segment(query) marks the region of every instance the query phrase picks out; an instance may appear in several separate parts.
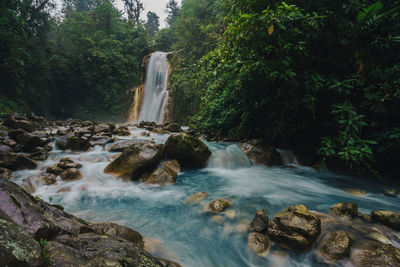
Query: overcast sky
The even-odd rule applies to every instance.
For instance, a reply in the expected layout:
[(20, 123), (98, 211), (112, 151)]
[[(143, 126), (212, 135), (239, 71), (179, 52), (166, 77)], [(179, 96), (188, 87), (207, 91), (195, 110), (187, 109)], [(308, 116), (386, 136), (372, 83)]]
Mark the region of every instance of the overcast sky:
[[(165, 12), (166, 6), (169, 1), (170, 0), (142, 0), (145, 9), (142, 13), (141, 16), (143, 20), (147, 20), (147, 12), (150, 11), (155, 12), (160, 18), (160, 28), (166, 27), (165, 26), (165, 20), (167, 16)], [(124, 7), (123, 2), (122, 0), (116, 0), (115, 5), (122, 11), (124, 11)], [(182, 0), (177, 0), (180, 5), (181, 1)]]

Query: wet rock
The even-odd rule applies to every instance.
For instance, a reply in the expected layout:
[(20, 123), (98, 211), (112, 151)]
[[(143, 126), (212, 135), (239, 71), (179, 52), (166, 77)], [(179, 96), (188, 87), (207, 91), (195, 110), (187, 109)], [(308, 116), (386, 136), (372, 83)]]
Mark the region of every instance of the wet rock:
[(228, 207), (230, 206), (232, 202), (228, 200), (224, 199), (216, 199), (207, 205), (207, 207), (206, 211), (213, 213), (219, 213), (223, 211)]
[(48, 151), (44, 148), (40, 147), (37, 147), (33, 149), (31, 155), (30, 153), (30, 157), (34, 160), (36, 160), (43, 161), (47, 159), (49, 155)]
[(171, 160), (160, 163), (156, 170), (155, 170), (151, 173), (149, 177), (146, 178), (144, 182), (147, 184), (157, 184), (159, 185), (174, 184), (180, 171), (180, 164), (175, 160)]
[(248, 237), (248, 247), (254, 252), (259, 255), (264, 255), (268, 253), (270, 246), (270, 241), (268, 237), (268, 236), (265, 235), (257, 232), (252, 232), (254, 233), (250, 233)]
[(62, 135), (62, 136), (57, 137), (55, 141), (56, 147), (61, 150), (66, 150), (67, 148), (67, 137), (66, 135)]
[(372, 218), (376, 221), (397, 231), (400, 231), (400, 212), (397, 212), (385, 210), (375, 210), (370, 214), (372, 214)]
[(12, 170), (6, 169), (8, 168), (2, 168), (1, 166), (0, 171), (0, 178), (9, 179), (10, 179), (14, 178)]
[(13, 148), (10, 147), (6, 145), (0, 145), (0, 153), (12, 153), (14, 151)]
[(85, 150), (90, 146), (89, 141), (87, 138), (83, 137), (69, 136), (67, 139), (66, 149), (69, 149), (77, 151), (80, 150)]
[(373, 222), (373, 219), (371, 215), (369, 214), (359, 214), (358, 217), (365, 222), (369, 223)]
[(117, 175), (119, 177), (126, 179), (137, 180), (144, 174), (153, 170), (158, 165), (162, 158), (164, 153), (163, 146), (159, 145), (149, 142), (145, 143), (140, 143), (134, 144), (127, 148), (118, 158), (113, 161), (105, 168), (104, 172)]
[(24, 151), (26, 152), (30, 152), (35, 148), (41, 145), (42, 142), (41, 138), (35, 135), (29, 133), (25, 133), (18, 136), (17, 136), (16, 140), (18, 143), (18, 144), (22, 145)]
[(186, 168), (199, 168), (204, 167), (207, 162), (208, 158), (210, 157), (211, 153), (207, 146), (199, 139), (187, 134), (181, 133), (183, 134), (174, 134), (169, 137), (166, 143), (166, 152), (168, 157), (177, 159), (182, 166)]
[(62, 235), (57, 237), (54, 242), (49, 242), (47, 246), (44, 249), (48, 252), (49, 258), (49, 266), (60, 267), (75, 266), (79, 267), (90, 266), (102, 267), (115, 266), (122, 266), (121, 263), (125, 266), (147, 266), (151, 267), (156, 266), (162, 266), (160, 262), (144, 250), (133, 243), (118, 237), (106, 237), (92, 233), (88, 233), (75, 236), (69, 235)]
[(342, 190), (349, 194), (353, 196), (360, 197), (367, 195), (365, 194), (367, 193), (363, 190), (356, 188), (345, 188)]
[(116, 124), (114, 130), (113, 129), (113, 134), (121, 136), (130, 136), (130, 133), (128, 127), (125, 125), (120, 124)]
[(63, 181), (69, 181), (80, 180), (82, 178), (82, 174), (78, 169), (74, 168), (69, 168), (60, 173), (60, 176)]
[(42, 266), (42, 251), (40, 245), (20, 226), (13, 221), (7, 214), (0, 210), (0, 264), (3, 266)]
[(137, 144), (144, 144), (148, 143), (147, 141), (133, 140), (128, 140), (120, 142), (110, 145), (107, 150), (111, 152), (122, 152), (126, 149), (132, 145)]
[(252, 232), (266, 233), (267, 232), (269, 220), (267, 214), (262, 210), (257, 210), (255, 216), (251, 222), (249, 226), (249, 230)]
[(18, 144), (13, 140), (11, 139), (5, 139), (3, 142), (3, 144), (13, 148)]
[(182, 130), (181, 131), (181, 126), (179, 124), (175, 123), (170, 123), (168, 124), (163, 127), (164, 129), (165, 130), (171, 132), (181, 132)]
[(387, 196), (393, 197), (397, 197), (395, 196), (399, 193), (398, 192), (395, 188), (389, 188), (384, 190), (384, 194)]
[(102, 146), (106, 144), (111, 143), (114, 141), (111, 137), (107, 137), (103, 136), (94, 135), (90, 141), (89, 140), (89, 145), (92, 146)]
[(204, 192), (197, 192), (195, 193), (187, 198), (187, 199), (184, 200), (184, 204), (188, 204), (197, 203), (203, 200), (204, 199), (208, 196), (208, 193)]
[(337, 231), (332, 233), (328, 234), (324, 237), (319, 245), (317, 250), (316, 257), (319, 261), (327, 263), (333, 263), (344, 258), (349, 256), (351, 248), (351, 240), (350, 235), (343, 231)]
[(14, 171), (26, 169), (35, 169), (38, 165), (35, 161), (23, 154), (7, 153), (0, 153), (0, 167), (4, 167), (10, 169)]
[(282, 164), (282, 160), (280, 155), (277, 151), (275, 147), (269, 146), (265, 144), (264, 144), (262, 140), (256, 139), (258, 140), (253, 140), (242, 144), (241, 146), (241, 150), (256, 164), (262, 164), (268, 166), (280, 165)]
[(143, 121), (139, 123), (138, 128), (146, 128), (146, 129), (150, 128), (150, 129), (156, 126), (157, 124), (155, 122), (151, 122)]
[(329, 213), (336, 216), (341, 217), (349, 217), (353, 218), (357, 216), (358, 212), (358, 205), (352, 202), (341, 202), (334, 205), (329, 208)]
[(115, 127), (115, 125), (111, 124), (98, 124), (94, 126), (94, 133), (98, 134), (100, 133), (104, 135), (111, 135), (113, 130)]
[(12, 139), (16, 141), (18, 136), (23, 134), (28, 133), (25, 130), (21, 129), (13, 129), (8, 131), (8, 136)]
[(51, 185), (55, 183), (56, 183), (56, 175), (49, 173), (45, 173), (41, 175), (40, 176), (40, 180), (41, 180), (43, 184), (47, 185)]
[(60, 161), (56, 166), (61, 169), (65, 170), (73, 168), (79, 169), (83, 167), (82, 166), (80, 163), (77, 163), (73, 161), (61, 161), (60, 159)]
[(51, 166), (47, 167), (46, 172), (51, 174), (58, 175), (62, 172), (63, 172), (63, 169), (62, 169), (56, 165), (55, 166)]
[(72, 188), (70, 187), (72, 186), (65, 186), (61, 187), (60, 189), (58, 189), (56, 193), (63, 193), (70, 192)]
[(391, 245), (374, 242), (363, 243), (363, 245), (361, 248), (357, 248), (352, 250), (350, 259), (352, 263), (353, 263), (355, 267), (372, 267), (395, 266), (400, 266), (400, 251), (395, 247)]
[(268, 234), (272, 241), (283, 247), (294, 250), (298, 250), (300, 251), (309, 249), (318, 237), (321, 231), (321, 222), (318, 216), (312, 213), (303, 205), (293, 205), (275, 215), (271, 221), (268, 228)]
[(50, 205), (39, 199), (34, 198), (17, 185), (4, 179), (0, 179), (0, 209), (13, 219), (16, 223), (24, 228), (26, 232), (27, 232), (37, 240), (43, 239), (50, 240), (60, 234), (76, 234), (89, 232), (93, 232), (93, 229), (89, 228), (86, 222), (64, 212), (57, 208)]
[(154, 127), (156, 128), (152, 128), (151, 131), (152, 133), (159, 134), (164, 134), (169, 133), (162, 128), (160, 127)]
[(90, 226), (97, 234), (110, 236), (111, 237), (119, 237), (124, 239), (133, 243), (141, 248), (144, 248), (144, 243), (143, 238), (141, 234), (127, 227), (113, 223), (109, 222), (106, 222), (102, 223), (94, 223), (90, 224)]

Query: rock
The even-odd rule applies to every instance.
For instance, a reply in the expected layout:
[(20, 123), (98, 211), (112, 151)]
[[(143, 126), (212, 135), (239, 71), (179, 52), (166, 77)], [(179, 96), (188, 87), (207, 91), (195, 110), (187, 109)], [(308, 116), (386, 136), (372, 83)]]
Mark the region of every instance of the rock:
[(400, 212), (397, 212), (385, 210), (373, 210), (371, 214), (373, 219), (378, 222), (393, 229), (397, 231), (400, 231)]
[(42, 250), (39, 244), (20, 226), (13, 221), (7, 214), (0, 210), (0, 264), (3, 266), (41, 266), (43, 261), (42, 258)]
[(358, 205), (352, 202), (341, 202), (334, 205), (329, 208), (329, 213), (333, 215), (335, 215), (339, 217), (349, 217), (353, 218), (357, 216), (358, 212)]
[(121, 136), (130, 136), (130, 133), (128, 127), (125, 125), (120, 124), (116, 124), (114, 130), (113, 129), (113, 134)]
[(61, 162), (56, 165), (56, 166), (61, 169), (63, 170), (72, 169), (70, 168), (75, 168), (77, 169), (82, 168), (82, 165), (73, 161), (72, 162), (60, 161)]
[(14, 177), (12, 171), (6, 168), (2, 168), (1, 166), (0, 171), (0, 178), (9, 179), (15, 178)]
[(241, 150), (256, 164), (263, 164), (267, 166), (281, 165), (282, 163), (282, 159), (280, 155), (277, 151), (275, 147), (269, 146), (264, 144), (262, 140), (253, 140), (248, 142), (241, 145)]
[(268, 236), (265, 235), (260, 233), (254, 232), (252, 233), (250, 233), (248, 237), (248, 247), (254, 252), (259, 255), (264, 255), (268, 253), (270, 246), (270, 241), (268, 237)]
[(56, 147), (61, 150), (66, 150), (67, 148), (67, 136), (65, 135), (61, 136), (60, 136), (56, 138), (55, 143)]
[(37, 147), (33, 149), (31, 155), (30, 153), (30, 157), (34, 160), (37, 160), (42, 161), (47, 159), (49, 155), (46, 149), (41, 147)]
[(112, 124), (98, 124), (94, 126), (94, 133), (98, 134), (101, 133), (104, 135), (110, 135), (112, 134), (112, 130), (116, 127)]
[(365, 194), (367, 193), (363, 190), (355, 188), (345, 188), (342, 190), (349, 194), (353, 196), (360, 197), (367, 195)]
[(61, 235), (56, 237), (55, 241), (48, 242), (44, 249), (49, 255), (49, 266), (60, 267), (74, 266), (78, 267), (93, 266), (99, 267), (118, 266), (147, 266), (149, 267), (162, 266), (157, 259), (153, 257), (144, 250), (133, 243), (118, 237), (107, 237), (93, 233), (87, 233), (74, 236), (70, 235)]
[(66, 149), (69, 149), (77, 151), (81, 150), (85, 150), (90, 146), (89, 141), (87, 138), (83, 137), (69, 136), (67, 139)]
[(154, 127), (156, 128), (152, 128), (151, 131), (152, 133), (159, 134), (164, 134), (169, 133), (162, 128), (160, 127)]
[(43, 184), (47, 185), (51, 185), (55, 183), (56, 183), (56, 175), (49, 173), (45, 173), (41, 175), (40, 174), (40, 179), (43, 183)]
[(58, 189), (56, 193), (63, 193), (70, 192), (72, 188), (70, 187), (72, 186), (65, 186), (61, 187), (60, 189)]
[(100, 136), (94, 135), (90, 141), (89, 140), (89, 145), (92, 146), (102, 146), (106, 144), (111, 143), (114, 141), (111, 137)]
[(352, 263), (353, 263), (355, 267), (380, 267), (387, 266), (396, 267), (400, 266), (400, 251), (395, 247), (391, 245), (374, 242), (368, 242), (363, 244), (362, 248), (353, 249), (351, 255), (350, 259)]
[(119, 225), (114, 223), (109, 222), (105, 222), (103, 223), (94, 223), (90, 224), (90, 227), (95, 230), (96, 233), (102, 235), (106, 235), (112, 237), (119, 237), (124, 239), (133, 243), (141, 248), (144, 248), (144, 243), (143, 238), (141, 234), (127, 227)]
[(148, 143), (147, 141), (131, 140), (127, 140), (113, 144), (110, 146), (109, 146), (107, 150), (111, 152), (122, 152), (126, 149), (132, 145), (137, 144), (144, 144)]
[(251, 222), (249, 226), (249, 230), (252, 232), (257, 232), (265, 234), (267, 232), (269, 220), (267, 214), (262, 210), (257, 210), (255, 216)]
[(187, 198), (187, 199), (184, 200), (184, 204), (188, 204), (197, 203), (203, 200), (204, 199), (208, 196), (208, 193), (204, 192), (197, 192), (195, 193)]
[(208, 212), (215, 213), (219, 213), (223, 211), (228, 207), (231, 205), (231, 201), (224, 199), (216, 199), (209, 203), (206, 210)]
[(118, 158), (113, 161), (105, 168), (104, 172), (117, 175), (119, 177), (126, 179), (137, 180), (144, 174), (151, 171), (158, 165), (161, 160), (163, 156), (163, 146), (155, 144), (150, 142), (140, 143), (134, 144), (127, 148)]
[(147, 184), (157, 184), (159, 185), (174, 184), (180, 171), (180, 166), (177, 160), (170, 160), (160, 163), (156, 170), (155, 170), (151, 173), (149, 177), (146, 178), (144, 182)]
[(11, 139), (5, 139), (3, 142), (3, 144), (13, 148), (18, 144), (13, 140)]
[(387, 196), (393, 197), (397, 197), (395, 196), (399, 193), (398, 192), (395, 188), (389, 188), (384, 190), (384, 194)]
[(63, 173), (63, 169), (62, 169), (56, 165), (55, 166), (51, 166), (47, 167), (46, 172), (51, 173), (49, 174), (59, 175), (62, 171)]
[(41, 145), (42, 142), (41, 138), (37, 136), (30, 133), (25, 133), (18, 136), (17, 135), (16, 141), (21, 145), (22, 145), (24, 151), (26, 152), (30, 152), (35, 148)]
[(11, 139), (16, 141), (18, 136), (23, 134), (28, 133), (25, 130), (21, 129), (13, 129), (8, 131), (8, 135)]
[(78, 169), (74, 168), (69, 168), (60, 173), (60, 176), (63, 181), (67, 181), (80, 180), (82, 178), (82, 174)]
[(0, 209), (6, 213), (10, 217), (27, 232), (37, 240), (43, 239), (50, 240), (60, 234), (68, 234), (75, 235), (80, 233), (93, 232), (86, 222), (64, 212), (57, 208), (50, 205), (39, 199), (34, 198), (17, 185), (4, 179), (0, 179)]
[(272, 241), (285, 248), (301, 251), (309, 249), (318, 237), (321, 231), (321, 222), (318, 216), (312, 213), (303, 205), (293, 205), (275, 215), (271, 221), (268, 228), (268, 234)]
[(35, 169), (38, 165), (36, 162), (25, 155), (21, 154), (9, 153), (0, 153), (0, 167), (4, 167), (10, 169), (14, 171), (26, 169)]
[(199, 168), (204, 167), (207, 162), (208, 158), (210, 157), (211, 153), (207, 146), (199, 139), (187, 134), (181, 133), (183, 134), (174, 134), (169, 137), (166, 143), (166, 152), (169, 158), (173, 158), (178, 160), (182, 167), (189, 168)]
[(0, 145), (0, 153), (10, 153), (14, 151), (13, 148), (10, 147), (6, 145)]
[(351, 248), (351, 240), (350, 235), (343, 231), (337, 231), (328, 234), (324, 237), (319, 245), (317, 250), (316, 257), (319, 261), (324, 262), (330, 264), (349, 256)]
[(181, 131), (181, 126), (179, 124), (175, 123), (170, 123), (168, 124), (163, 127), (164, 129), (165, 130), (171, 132), (181, 132), (182, 130)]
[(32, 132), (34, 129), (35, 128), (33, 123), (24, 119), (19, 120), (14, 117), (10, 116), (11, 117), (7, 117), (2, 124), (10, 128), (17, 129), (22, 129), (29, 132)]

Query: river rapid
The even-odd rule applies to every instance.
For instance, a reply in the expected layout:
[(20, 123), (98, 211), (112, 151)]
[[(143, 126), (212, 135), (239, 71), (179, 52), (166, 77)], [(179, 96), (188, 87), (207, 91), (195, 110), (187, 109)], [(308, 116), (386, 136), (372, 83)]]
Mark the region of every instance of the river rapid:
[[(240, 149), (238, 144), (228, 143), (206, 143), (213, 153), (206, 168), (195, 170), (182, 170), (178, 177), (176, 184), (167, 186), (155, 186), (132, 182), (125, 182), (110, 175), (104, 174), (103, 170), (118, 153), (109, 153), (106, 147), (96, 147), (88, 152), (64, 152), (54, 147), (48, 160), (42, 162), (36, 170), (15, 172), (16, 182), (22, 185), (24, 179), (32, 175), (38, 176), (46, 167), (54, 165), (60, 158), (68, 157), (83, 165), (81, 169), (83, 177), (80, 181), (64, 182), (59, 179), (55, 185), (36, 184), (35, 195), (46, 201), (64, 206), (66, 211), (91, 222), (111, 221), (133, 228), (146, 237), (146, 247), (153, 255), (174, 260), (185, 266), (195, 267), (202, 266), (322, 266), (314, 260), (313, 252), (297, 253), (282, 249), (272, 243), (270, 253), (264, 257), (257, 256), (247, 247), (247, 227), (257, 209), (264, 209), (270, 218), (282, 209), (294, 204), (305, 204), (310, 210), (327, 213), (330, 206), (339, 202), (348, 201), (358, 203), (360, 213), (369, 213), (375, 209), (385, 209), (399, 211), (400, 198), (385, 196), (381, 184), (363, 178), (337, 175), (327, 171), (319, 172), (314, 169), (297, 165), (295, 159), (287, 159), (286, 165), (277, 167), (254, 166)], [(210, 215), (203, 211), (204, 205), (217, 198), (226, 198), (232, 201), (231, 207), (220, 215)], [(134, 138), (152, 140), (163, 144), (169, 136), (151, 133), (147, 138), (142, 136), (143, 129), (130, 128), (131, 137), (120, 137), (119, 141)], [(192, 194), (199, 191), (208, 193), (208, 197), (202, 202), (195, 204), (185, 204), (184, 201)], [(362, 196), (354, 196), (346, 192), (345, 188), (356, 188), (364, 190), (366, 194)], [(349, 262), (341, 261), (337, 266), (348, 266)], [(400, 243), (393, 238), (392, 244), (400, 248)]]

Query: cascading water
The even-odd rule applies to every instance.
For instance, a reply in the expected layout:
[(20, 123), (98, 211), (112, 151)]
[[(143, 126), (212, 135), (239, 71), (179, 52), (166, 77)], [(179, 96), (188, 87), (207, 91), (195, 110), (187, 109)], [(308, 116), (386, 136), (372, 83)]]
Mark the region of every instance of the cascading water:
[(161, 52), (156, 52), (151, 55), (150, 61), (148, 65), (145, 84), (144, 95), (142, 103), (139, 117), (139, 121), (149, 121), (153, 122), (162, 123), (164, 115), (164, 110), (167, 102), (168, 96), (167, 85), (168, 87), (168, 79), (169, 65), (167, 59), (167, 53)]

